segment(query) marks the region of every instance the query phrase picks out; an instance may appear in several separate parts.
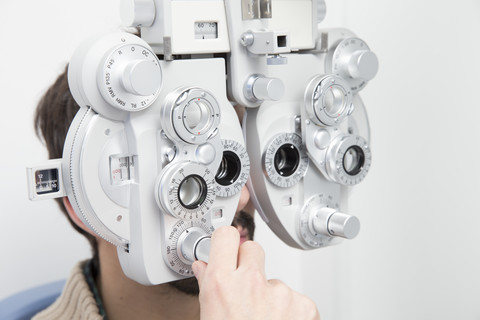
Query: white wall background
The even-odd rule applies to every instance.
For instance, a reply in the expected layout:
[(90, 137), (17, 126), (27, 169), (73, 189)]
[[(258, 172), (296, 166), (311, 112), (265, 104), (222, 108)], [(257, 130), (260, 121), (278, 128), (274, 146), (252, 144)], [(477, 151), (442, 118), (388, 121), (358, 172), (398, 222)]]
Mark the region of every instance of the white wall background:
[[(480, 2), (476, 0), (441, 1), (327, 0), (328, 15), (323, 25), (348, 27), (367, 42), (380, 58), (380, 72), (361, 94), (369, 112), (372, 133), (373, 165), (368, 178), (354, 189), (350, 198), (350, 211), (361, 219), (362, 231), (355, 240), (333, 247), (306, 253), (288, 248), (275, 238), (258, 218), (258, 239), (266, 248), (268, 273), (313, 298), (319, 307), (323, 320), (480, 319), (480, 201), (480, 171), (477, 160), (480, 156), (478, 125), (480, 118), (480, 104), (478, 100), (480, 64)], [(1, 157), (0, 216), (0, 240), (3, 248), (0, 257), (0, 299), (20, 290), (65, 277), (75, 262), (89, 255), (87, 243), (73, 232), (52, 201), (31, 203), (27, 200), (25, 166), (46, 159), (46, 152), (34, 135), (32, 121), (34, 107), (42, 93), (62, 69), (79, 42), (95, 32), (113, 30), (119, 23), (115, 0), (84, 0), (0, 1), (0, 91), (3, 111), (0, 120)]]

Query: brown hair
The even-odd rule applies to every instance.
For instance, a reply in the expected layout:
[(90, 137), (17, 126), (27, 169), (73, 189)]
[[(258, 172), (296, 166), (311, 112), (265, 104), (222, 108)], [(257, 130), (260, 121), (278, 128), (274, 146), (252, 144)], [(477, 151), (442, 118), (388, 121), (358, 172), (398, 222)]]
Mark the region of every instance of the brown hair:
[[(64, 143), (68, 130), (73, 119), (79, 108), (70, 92), (68, 84), (67, 75), (68, 65), (65, 69), (48, 89), (40, 100), (37, 106), (34, 119), (34, 125), (37, 136), (44, 141), (48, 151), (50, 159), (62, 158)], [(92, 249), (94, 264), (98, 267), (98, 249), (95, 237), (80, 228), (72, 221), (65, 208), (62, 199), (56, 199), (62, 211), (67, 217), (74, 229), (86, 237), (89, 242)]]

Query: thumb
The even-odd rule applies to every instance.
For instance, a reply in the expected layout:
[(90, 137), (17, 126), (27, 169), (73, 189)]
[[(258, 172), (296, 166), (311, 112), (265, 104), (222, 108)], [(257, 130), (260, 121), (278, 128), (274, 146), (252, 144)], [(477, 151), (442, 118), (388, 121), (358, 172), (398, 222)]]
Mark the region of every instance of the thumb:
[(198, 282), (199, 286), (200, 287), (201, 287), (203, 276), (207, 267), (207, 265), (205, 262), (198, 260), (192, 264), (192, 270)]

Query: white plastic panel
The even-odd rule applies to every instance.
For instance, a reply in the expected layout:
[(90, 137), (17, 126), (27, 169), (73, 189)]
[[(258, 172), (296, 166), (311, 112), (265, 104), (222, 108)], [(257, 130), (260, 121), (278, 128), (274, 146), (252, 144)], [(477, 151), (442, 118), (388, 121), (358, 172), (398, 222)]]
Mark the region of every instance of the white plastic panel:
[[(171, 1), (172, 19), (172, 54), (199, 54), (206, 53), (229, 52), (230, 49), (225, 11), (225, 7), (223, 1), (213, 0), (207, 1)], [(217, 38), (196, 39), (195, 30), (195, 22), (206, 22), (217, 23)]]
[(313, 23), (312, 0), (274, 0), (272, 4), (272, 19), (269, 20), (269, 29), (277, 31), (288, 31), (290, 38), (290, 47), (293, 49), (306, 49), (314, 47), (314, 37), (313, 32), (314, 28)]

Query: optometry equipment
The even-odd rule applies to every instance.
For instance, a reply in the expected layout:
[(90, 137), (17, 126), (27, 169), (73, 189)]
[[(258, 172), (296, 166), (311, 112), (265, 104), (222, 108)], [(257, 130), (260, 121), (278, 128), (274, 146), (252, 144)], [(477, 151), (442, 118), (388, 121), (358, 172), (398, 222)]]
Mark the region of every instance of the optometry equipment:
[[(76, 50), (69, 65), (69, 84), (73, 97), (81, 107), (71, 125), (65, 142), (63, 158), (27, 168), (30, 199), (35, 200), (67, 196), (80, 219), (96, 234), (117, 246), (121, 266), (127, 276), (143, 284), (157, 284), (192, 276), (191, 265), (195, 259), (208, 260), (210, 235), (218, 226), (231, 225), (243, 186), (247, 183), (257, 210), (273, 231), (286, 243), (296, 248), (311, 249), (335, 243), (338, 237), (354, 238), (359, 230), (359, 219), (341, 212), (340, 204), (347, 187), (358, 183), (367, 175), (371, 160), (368, 118), (358, 93), (377, 72), (378, 61), (364, 41), (345, 29), (322, 30), (318, 26), (325, 14), (325, 1), (313, 0), (126, 0), (121, 2), (121, 13), (125, 26), (139, 27), (141, 37), (125, 32), (108, 33), (88, 40)], [(242, 130), (232, 104), (247, 106)]]

